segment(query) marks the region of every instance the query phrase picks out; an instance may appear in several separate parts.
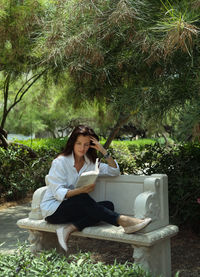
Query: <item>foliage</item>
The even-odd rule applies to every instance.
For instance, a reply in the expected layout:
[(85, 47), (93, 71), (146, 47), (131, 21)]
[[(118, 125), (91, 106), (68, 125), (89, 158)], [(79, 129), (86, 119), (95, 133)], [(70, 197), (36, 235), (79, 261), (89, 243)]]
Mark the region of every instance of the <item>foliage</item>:
[(131, 173), (140, 174), (142, 173), (146, 175), (159, 173), (167, 174), (168, 178), (169, 200), (169, 208), (171, 220), (176, 222), (179, 224), (189, 223), (193, 229), (199, 232), (199, 222), (200, 206), (197, 200), (200, 194), (200, 166), (199, 162), (200, 158), (200, 144), (180, 144), (173, 146), (167, 146), (163, 147), (158, 144), (153, 145), (149, 145), (140, 152), (134, 153), (133, 156), (135, 163), (135, 167)]
[(28, 153), (25, 151), (18, 148), (14, 150), (8, 149), (10, 150), (6, 151), (1, 148), (0, 149), (0, 187), (1, 197), (5, 197), (7, 199), (5, 200), (10, 200), (22, 198), (25, 193), (26, 196), (27, 191), (30, 189), (29, 184), (29, 178), (27, 178), (28, 164), (29, 163), (27, 158), (25, 159)]
[(42, 251), (39, 255), (35, 255), (29, 251), (27, 245), (21, 245), (18, 249), (15, 254), (0, 254), (0, 276), (4, 277), (17, 276), (58, 276), (62, 277), (67, 276), (75, 277), (102, 276), (108, 276), (119, 277), (123, 276), (146, 277), (151, 277), (150, 273), (146, 272), (140, 267), (135, 264), (126, 263), (124, 264), (120, 264), (116, 262), (112, 265), (107, 265), (101, 262), (95, 263), (92, 259), (90, 253), (80, 253), (76, 255), (71, 255), (67, 258), (63, 255), (58, 254), (55, 250), (49, 251)]
[[(84, 103), (84, 107), (76, 109), (72, 107), (71, 98), (66, 92), (69, 86), (69, 84), (67, 80), (63, 78), (65, 81), (63, 85), (60, 80), (60, 84), (55, 85), (50, 81), (48, 81), (48, 86), (44, 85), (42, 80), (37, 81), (33, 88), (30, 87), (29, 96), (24, 98), (17, 106), (12, 109), (6, 122), (6, 129), (11, 133), (21, 133), (27, 135), (34, 134), (38, 137), (60, 137), (68, 135), (76, 124), (87, 124), (91, 126), (99, 133), (105, 137), (106, 135), (105, 131), (107, 126), (111, 121), (109, 118), (109, 109), (107, 112), (104, 105), (99, 106), (98, 102), (90, 103)], [(4, 108), (0, 106), (0, 112)], [(15, 82), (17, 87), (19, 82)], [(12, 85), (10, 89), (14, 89)], [(12, 98), (10, 94), (10, 101)]]
[(24, 1), (15, 1), (9, 0), (1, 2), (0, 10), (3, 15), (4, 16), (0, 16), (0, 30), (1, 34), (0, 41), (0, 57), (1, 71), (3, 70), (7, 72), (15, 72), (16, 74), (20, 72), (26, 72), (27, 68), (33, 64), (33, 58), (31, 54), (32, 49), (35, 45), (37, 36), (39, 31), (41, 27), (40, 16), (44, 15), (44, 3), (41, 1), (26, 0)]
[(135, 157), (139, 157), (137, 156), (140, 155), (141, 151), (145, 151), (148, 147), (152, 145), (152, 146), (156, 144), (163, 145), (163, 140), (147, 139), (138, 139), (140, 140), (128, 141), (114, 141), (111, 143), (110, 150), (113, 154), (113, 155), (116, 159), (120, 167), (121, 174), (138, 174), (139, 171), (142, 172), (142, 165), (140, 168), (138, 164), (136, 164), (136, 160)]
[(175, 125), (174, 126), (173, 137), (178, 141), (183, 141), (181, 142), (188, 141), (196, 141), (196, 142), (200, 140), (200, 114), (199, 107), (200, 101), (198, 96), (197, 98), (192, 101), (190, 101), (186, 102), (184, 106), (176, 116), (171, 123)]
[[(4, 91), (5, 101), (2, 125), (4, 125), (10, 108), (23, 94), (24, 83), (14, 90), (17, 94), (12, 93), (15, 83), (9, 88), (10, 81), (15, 81), (21, 74), (23, 82), (44, 71), (46, 84), (53, 79), (56, 85), (60, 85), (50, 96), (52, 102), (38, 101), (37, 106), (40, 112), (35, 112), (31, 120), (25, 116), (36, 106), (31, 102), (25, 113), (21, 112), (21, 122), (18, 127), (27, 131), (47, 128), (50, 132), (58, 126), (64, 128), (69, 117), (74, 115), (70, 105), (65, 106), (64, 95), (66, 99), (76, 107), (85, 107), (86, 102), (93, 103), (94, 99), (98, 104), (99, 113), (94, 117), (103, 131), (112, 126), (118, 127), (124, 118), (128, 120), (134, 118), (139, 124), (143, 122), (144, 127), (160, 130), (168, 112), (183, 105), (198, 95), (199, 87), (199, 1), (139, 0), (97, 1), (79, 0), (62, 1), (28, 0), (26, 1), (4, 1), (0, 7), (0, 26), (1, 70), (5, 71), (1, 76), (1, 87)], [(64, 88), (60, 97), (60, 87)], [(41, 90), (40, 95), (46, 94)], [(13, 124), (9, 124), (10, 129)]]
[(110, 147), (110, 151), (111, 151), (113, 155), (116, 159), (118, 163), (120, 168), (121, 174), (127, 174), (125, 173), (131, 174), (132, 170), (135, 166), (135, 164), (134, 159), (133, 159), (130, 151), (127, 145), (123, 143), (114, 143), (114, 141)]
[(22, 141), (18, 140), (15, 140), (15, 142), (19, 142), (31, 148), (41, 156), (42, 153), (46, 151), (53, 151), (59, 153), (64, 147), (66, 143), (67, 139), (67, 137), (63, 138), (50, 138), (34, 139), (30, 140), (32, 139)]
[(115, 1), (97, 1), (93, 2), (86, 0), (73, 1), (63, 1), (50, 10), (51, 17), (49, 21), (44, 22), (43, 34), (38, 42), (36, 50), (43, 58), (43, 63), (50, 65), (54, 76), (56, 67), (57, 76), (67, 68), (70, 78), (74, 85), (70, 89), (70, 96), (76, 106), (84, 103), (86, 99), (91, 101), (95, 98), (100, 102), (105, 101), (107, 106), (111, 106), (115, 120), (119, 121), (128, 115), (136, 117), (140, 120), (144, 116), (147, 121), (154, 122), (158, 126), (168, 111), (183, 104), (187, 100), (197, 95), (199, 89), (198, 80), (199, 50), (199, 7), (195, 8), (193, 2), (184, 0), (180, 1), (157, 1), (147, 0), (127, 1), (123, 0)]
[[(7, 0), (9, 1), (3, 1), (0, 6), (0, 34), (1, 32), (0, 41), (0, 91), (2, 91), (3, 98), (3, 102), (0, 121), (0, 141), (4, 148), (8, 148), (8, 143), (6, 139), (5, 124), (8, 116), (14, 107), (18, 104), (33, 84), (44, 74), (45, 70), (40, 64), (40, 68), (37, 72), (38, 66), (38, 58), (33, 58), (32, 51), (36, 44), (37, 37), (42, 25), (41, 24), (41, 16), (44, 15), (44, 7), (42, 1), (29, 0), (19, 1)], [(15, 87), (16, 83), (16, 80), (21, 80), (18, 83), (19, 87)]]
[(8, 200), (6, 201), (18, 200), (25, 197), (29, 192), (32, 192), (39, 187), (44, 186), (44, 180), (45, 176), (48, 172), (52, 160), (52, 156), (56, 152), (52, 150), (47, 150), (42, 149), (39, 156), (33, 156), (32, 157), (33, 153), (28, 151), (28, 148), (21, 147), (20, 145), (14, 145), (9, 147), (7, 151), (1, 148), (0, 149), (0, 189), (1, 199)]
[(166, 146), (156, 143), (147, 145), (140, 147), (133, 147), (133, 144), (128, 144), (131, 142), (112, 142), (110, 149), (118, 162), (122, 174), (142, 174), (146, 175), (157, 174), (167, 174), (168, 178), (169, 205), (170, 221), (174, 222), (179, 225), (184, 224), (189, 224), (194, 231), (199, 232), (199, 222), (200, 206), (198, 201), (200, 194), (200, 166), (199, 162), (200, 158), (200, 145), (195, 143), (171, 145)]

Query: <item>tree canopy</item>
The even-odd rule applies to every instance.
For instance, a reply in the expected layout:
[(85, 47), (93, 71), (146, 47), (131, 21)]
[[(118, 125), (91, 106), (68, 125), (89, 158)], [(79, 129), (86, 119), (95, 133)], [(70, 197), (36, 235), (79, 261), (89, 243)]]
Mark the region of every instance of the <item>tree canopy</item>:
[[(135, 117), (139, 120), (145, 120), (149, 125), (159, 123), (166, 118), (168, 112), (179, 107), (199, 97), (199, 85), (200, 77), (199, 73), (200, 55), (199, 39), (200, 23), (199, 19), (200, 1), (177, 0), (173, 1), (165, 0), (96, 0), (65, 0), (45, 1), (40, 0), (14, 1), (3, 2), (4, 9), (0, 8), (0, 28), (5, 38), (0, 42), (2, 58), (5, 62), (1, 66), (4, 70), (17, 68), (20, 72), (28, 70), (48, 69), (49, 76), (57, 82), (64, 78), (73, 85), (66, 86), (66, 95), (76, 108), (87, 102), (96, 101), (112, 110), (115, 121), (115, 131), (111, 135), (110, 141), (121, 126), (131, 118)], [(34, 9), (30, 9), (30, 5), (34, 5)], [(7, 25), (10, 29), (6, 32)], [(14, 4), (14, 8), (10, 8)]]
[(134, 0), (106, 1), (73, 0), (69, 1), (59, 1), (52, 13), (52, 19), (44, 23), (44, 34), (37, 46), (44, 63), (51, 65), (52, 70), (57, 74), (67, 69), (75, 85), (71, 91), (71, 95), (77, 104), (96, 98), (100, 101), (106, 101), (107, 105), (112, 105), (119, 122), (133, 114), (141, 114), (147, 118), (160, 121), (170, 109), (183, 105), (185, 101), (194, 98), (199, 92), (199, 64), (200, 60), (199, 51), (199, 16), (200, 6), (199, 1), (167, 1)]
[[(0, 82), (0, 90), (2, 91), (3, 99), (2, 117), (0, 123), (0, 138), (5, 148), (7, 144), (6, 139), (6, 132), (4, 129), (7, 117), (10, 112), (22, 99), (29, 89), (41, 76), (45, 70), (38, 64), (39, 60), (34, 54), (34, 49), (36, 44), (39, 31), (41, 28), (41, 17), (45, 16), (44, 6), (41, 1), (26, 0), (26, 1), (11, 0), (7, 1), (3, 0), (0, 5)], [(12, 86), (15, 91), (11, 91), (11, 85), (17, 83), (15, 82), (20, 79), (19, 87)]]

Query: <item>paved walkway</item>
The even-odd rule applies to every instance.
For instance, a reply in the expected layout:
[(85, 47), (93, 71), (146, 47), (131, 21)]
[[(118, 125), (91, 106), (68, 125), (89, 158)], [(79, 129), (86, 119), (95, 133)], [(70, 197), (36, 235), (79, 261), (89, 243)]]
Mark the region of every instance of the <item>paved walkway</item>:
[(18, 219), (25, 218), (23, 217), (28, 217), (28, 213), (30, 212), (31, 208), (31, 203), (27, 203), (29, 204), (24, 204), (17, 206), (10, 207), (2, 210), (0, 210), (0, 252), (7, 253), (12, 253), (17, 247), (18, 240), (20, 242), (24, 242), (28, 237), (28, 231), (19, 228), (16, 223)]

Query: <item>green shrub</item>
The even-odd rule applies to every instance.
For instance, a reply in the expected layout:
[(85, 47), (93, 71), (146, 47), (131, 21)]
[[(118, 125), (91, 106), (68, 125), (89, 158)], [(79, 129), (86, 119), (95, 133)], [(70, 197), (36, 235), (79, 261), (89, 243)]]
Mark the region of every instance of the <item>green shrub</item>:
[(133, 170), (135, 163), (134, 159), (128, 146), (127, 143), (120, 142), (112, 142), (112, 144), (110, 147), (110, 151), (117, 161), (119, 165), (121, 173), (122, 174), (127, 174), (125, 173), (133, 174)]
[(42, 186), (45, 185), (44, 180), (46, 174), (48, 173), (53, 157), (55, 157), (57, 153), (55, 150), (49, 149), (40, 148), (34, 152), (35, 156), (33, 157), (33, 153), (26, 148), (24, 148), (20, 145), (16, 145), (12, 144), (7, 151), (0, 147), (0, 198), (7, 201), (18, 200), (25, 197), (28, 193), (33, 191)]
[(5, 197), (6, 200), (13, 200), (22, 198), (27, 193), (30, 188), (29, 183), (29, 177), (28, 173), (29, 169), (29, 162), (30, 162), (27, 151), (23, 149), (19, 149), (21, 148), (19, 147), (8, 149), (6, 152), (4, 149), (0, 148), (0, 193), (1, 197)]
[(15, 140), (15, 142), (20, 143), (29, 147), (35, 151), (36, 152), (41, 152), (47, 150), (49, 151), (51, 149), (52, 151), (59, 152), (63, 149), (66, 143), (67, 139), (67, 137), (63, 138), (47, 138), (37, 139), (39, 138), (20, 141), (21, 140)]
[(156, 142), (156, 140), (152, 139), (137, 139), (139, 140), (125, 141), (127, 140), (121, 141), (115, 141), (117, 140), (112, 141), (111, 145), (112, 146), (110, 147), (115, 146), (115, 147), (124, 145), (132, 152), (133, 152), (137, 149), (141, 149), (145, 148), (146, 145), (154, 145)]
[(200, 144), (188, 144), (163, 147), (157, 144), (148, 146), (142, 151), (134, 156), (135, 162), (135, 173), (141, 173), (148, 175), (158, 173), (162, 173), (167, 174), (168, 178), (169, 202), (169, 209), (171, 221), (181, 224), (188, 223), (195, 230), (199, 233), (200, 228), (199, 224), (200, 206), (197, 199), (200, 198)]
[(121, 264), (116, 263), (116, 262), (112, 265), (107, 265), (101, 262), (95, 263), (91, 258), (90, 253), (71, 255), (67, 258), (65, 256), (58, 254), (55, 250), (49, 251), (44, 251), (40, 252), (37, 256), (31, 253), (26, 245), (21, 245), (18, 249), (15, 254), (0, 254), (0, 276), (5, 277), (17, 276), (18, 277), (22, 276), (33, 277), (38, 276), (43, 277), (43, 276), (60, 277), (64, 276), (79, 277), (97, 276), (124, 277), (132, 276), (137, 277), (151, 277), (151, 275), (143, 270), (142, 268), (134, 264), (129, 263)]

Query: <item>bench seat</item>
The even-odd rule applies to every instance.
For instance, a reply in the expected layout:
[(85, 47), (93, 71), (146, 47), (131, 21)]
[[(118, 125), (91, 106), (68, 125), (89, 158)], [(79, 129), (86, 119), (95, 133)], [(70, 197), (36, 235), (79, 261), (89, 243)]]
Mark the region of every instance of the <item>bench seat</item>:
[[(99, 239), (115, 241), (120, 242), (137, 245), (144, 246), (152, 246), (158, 242), (167, 238), (174, 236), (178, 231), (178, 227), (174, 225), (168, 225), (154, 231), (142, 234), (138, 232), (134, 234), (128, 234), (124, 233), (123, 229), (120, 225), (120, 227), (113, 226), (109, 224), (105, 223), (101, 223), (96, 226), (89, 227), (85, 228), (80, 232), (76, 232), (72, 233), (73, 236), (77, 236), (84, 237)], [(24, 218), (19, 220), (17, 224), (20, 228), (24, 228), (26, 229), (46, 232), (55, 233), (57, 228), (65, 225), (48, 224), (45, 220), (32, 220), (28, 218)]]

